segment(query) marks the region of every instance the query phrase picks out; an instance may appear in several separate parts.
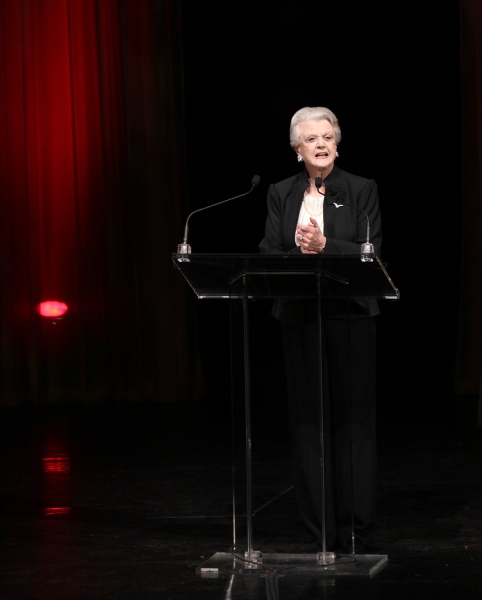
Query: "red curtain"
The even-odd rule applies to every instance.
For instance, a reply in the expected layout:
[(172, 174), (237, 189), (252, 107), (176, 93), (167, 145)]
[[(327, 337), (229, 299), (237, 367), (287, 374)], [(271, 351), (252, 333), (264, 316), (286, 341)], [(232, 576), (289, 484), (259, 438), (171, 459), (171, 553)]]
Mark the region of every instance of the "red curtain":
[[(1, 104), (0, 159), (2, 256), (0, 270), (1, 405), (104, 400), (192, 400), (199, 392), (196, 356), (190, 350), (188, 308), (183, 286), (169, 264), (169, 254), (174, 250), (181, 232), (182, 130), (182, 62), (179, 8), (172, 0), (139, 0), (135, 2), (111, 0), (0, 0), (0, 100)], [(36, 305), (43, 300), (60, 300), (70, 307), (63, 320), (44, 319), (36, 311)]]

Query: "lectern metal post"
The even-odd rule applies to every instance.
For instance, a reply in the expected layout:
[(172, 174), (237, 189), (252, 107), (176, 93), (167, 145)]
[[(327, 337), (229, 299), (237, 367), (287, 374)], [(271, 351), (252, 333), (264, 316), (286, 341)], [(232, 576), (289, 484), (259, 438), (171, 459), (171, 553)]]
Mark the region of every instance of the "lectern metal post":
[(251, 386), (250, 363), (249, 340), (248, 292), (247, 277), (243, 273), (243, 334), (244, 356), (244, 378), (245, 388), (244, 392), (245, 404), (245, 443), (246, 465), (246, 517), (247, 539), (247, 548), (245, 553), (245, 557), (248, 561), (257, 563), (259, 558), (259, 553), (253, 550), (253, 542), (252, 517), (253, 513), (252, 496), (252, 443), (251, 420)]
[(325, 565), (333, 563), (334, 557), (333, 553), (328, 553), (326, 545), (326, 506), (325, 483), (325, 469), (326, 465), (325, 458), (325, 444), (324, 403), (323, 380), (323, 350), (322, 327), (321, 302), (321, 273), (316, 273), (317, 291), (317, 301), (318, 307), (317, 311), (318, 337), (319, 371), (319, 398), (320, 420), (320, 457), (321, 463), (320, 467), (321, 473), (321, 515), (322, 539), (322, 551), (318, 556), (318, 561), (321, 565)]

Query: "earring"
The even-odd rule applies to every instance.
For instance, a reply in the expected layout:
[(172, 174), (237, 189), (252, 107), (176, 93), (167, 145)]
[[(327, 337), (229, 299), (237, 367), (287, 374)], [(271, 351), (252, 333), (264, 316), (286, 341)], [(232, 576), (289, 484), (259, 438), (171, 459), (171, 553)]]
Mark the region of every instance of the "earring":
[(336, 157), (339, 157), (339, 154), (337, 150), (336, 153)]
[(298, 162), (303, 162), (303, 158), (299, 155), (297, 157)]

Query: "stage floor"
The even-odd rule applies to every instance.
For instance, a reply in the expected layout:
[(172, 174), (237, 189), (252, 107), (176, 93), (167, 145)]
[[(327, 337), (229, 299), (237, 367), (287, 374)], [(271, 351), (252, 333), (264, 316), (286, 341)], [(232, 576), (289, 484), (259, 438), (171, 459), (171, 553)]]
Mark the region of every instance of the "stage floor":
[[(405, 424), (388, 420), (379, 426), (379, 525), (373, 554), (388, 555), (387, 563), (372, 576), (340, 576), (335, 573), (284, 569), (224, 570), (200, 573), (198, 567), (217, 552), (229, 553), (232, 537), (231, 500), (231, 446), (228, 415), (208, 404), (115, 406), (0, 409), (1, 424), (0, 598), (25, 600), (128, 599), (142, 600), (245, 599), (274, 599), (289, 600), (319, 598), (398, 600), (480, 598), (482, 593), (482, 507), (481, 434), (476, 430), (470, 405), (465, 419), (406, 420)], [(284, 423), (265, 421), (253, 430), (254, 488), (254, 546), (264, 554), (313, 552), (304, 542), (291, 484), (289, 449), (283, 437)]]

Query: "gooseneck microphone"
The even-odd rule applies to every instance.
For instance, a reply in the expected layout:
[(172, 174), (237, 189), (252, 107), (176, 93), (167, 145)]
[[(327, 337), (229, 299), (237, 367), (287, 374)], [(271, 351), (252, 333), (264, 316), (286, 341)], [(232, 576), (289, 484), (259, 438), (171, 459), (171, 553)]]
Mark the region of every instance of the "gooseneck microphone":
[(177, 260), (183, 262), (189, 262), (189, 258), (188, 255), (191, 254), (191, 247), (188, 243), (188, 223), (191, 216), (197, 213), (234, 200), (250, 194), (260, 181), (260, 175), (256, 175), (252, 177), (251, 188), (249, 191), (239, 195), (193, 211), (187, 217), (185, 224), (183, 242), (177, 246), (177, 254), (181, 256)]
[[(367, 229), (366, 242), (361, 244), (361, 262), (373, 262), (373, 256), (375, 253), (373, 244), (370, 241), (370, 226), (368, 214), (364, 210), (349, 204), (343, 201), (345, 194), (343, 190), (339, 190), (334, 197), (330, 194), (325, 194), (325, 198), (329, 198), (333, 200), (332, 202), (328, 203), (336, 206), (337, 207), (346, 206), (356, 210), (364, 214), (367, 221)], [(318, 176), (315, 180), (315, 186), (319, 194), (323, 194), (320, 190), (323, 184), (322, 178)], [(338, 205), (335, 200), (341, 200)], [(330, 191), (334, 188), (332, 187)]]

